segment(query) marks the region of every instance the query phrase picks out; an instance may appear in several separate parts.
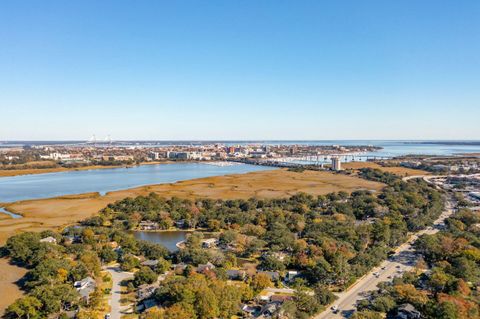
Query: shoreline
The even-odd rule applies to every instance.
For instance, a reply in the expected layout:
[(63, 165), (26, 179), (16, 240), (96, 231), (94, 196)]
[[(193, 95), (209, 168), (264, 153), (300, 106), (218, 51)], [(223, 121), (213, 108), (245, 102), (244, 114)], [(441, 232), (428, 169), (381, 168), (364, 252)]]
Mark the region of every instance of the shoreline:
[(17, 169), (0, 169), (0, 178), (5, 177), (11, 177), (29, 175), (33, 175), (55, 173), (63, 172), (82, 171), (94, 170), (107, 169), (130, 168), (146, 165), (159, 165), (163, 164), (186, 163), (202, 163), (198, 161), (172, 161), (168, 160), (166, 161), (143, 162), (139, 164), (125, 165), (114, 165), (110, 166), (102, 165), (92, 165), (79, 167), (65, 168), (67, 167), (45, 168)]

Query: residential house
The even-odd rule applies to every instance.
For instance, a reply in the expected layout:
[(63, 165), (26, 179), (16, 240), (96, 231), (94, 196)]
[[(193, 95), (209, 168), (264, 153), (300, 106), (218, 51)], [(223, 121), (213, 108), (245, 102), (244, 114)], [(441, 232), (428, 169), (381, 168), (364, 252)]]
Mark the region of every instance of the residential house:
[(141, 221), (139, 225), (139, 228), (142, 230), (158, 230), (159, 228), (159, 224), (155, 222), (149, 221)]
[(146, 260), (141, 263), (142, 266), (146, 266), (151, 268), (153, 270), (156, 268), (159, 262), (158, 260)]
[(74, 287), (78, 292), (82, 300), (83, 299), (88, 305), (90, 294), (93, 293), (96, 287), (96, 283), (94, 279), (90, 277), (87, 277), (83, 279), (74, 283)]
[(47, 243), (56, 244), (57, 242), (57, 241), (54, 237), (50, 236), (45, 238), (40, 239), (40, 242), (43, 243)]
[(142, 300), (150, 298), (158, 287), (157, 285), (151, 285), (146, 284), (139, 286), (136, 293), (137, 297), (138, 300)]
[(208, 262), (207, 264), (199, 264), (196, 270), (199, 273), (204, 273), (204, 272), (212, 270), (216, 268), (212, 263)]
[(421, 317), (421, 313), (417, 310), (416, 310), (414, 306), (410, 304), (403, 304), (398, 307), (397, 314), (394, 319), (420, 319)]
[(226, 271), (227, 277), (228, 279), (233, 280), (244, 280), (246, 277), (246, 272), (242, 270), (228, 270)]
[(208, 238), (210, 239), (206, 239), (202, 240), (202, 248), (210, 248), (215, 247), (218, 241), (216, 238)]

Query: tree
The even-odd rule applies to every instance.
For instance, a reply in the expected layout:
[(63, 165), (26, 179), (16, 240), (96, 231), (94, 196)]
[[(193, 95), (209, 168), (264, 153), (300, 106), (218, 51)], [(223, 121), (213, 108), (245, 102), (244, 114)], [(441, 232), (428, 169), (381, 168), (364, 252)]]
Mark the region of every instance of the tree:
[(268, 287), (272, 287), (274, 285), (273, 284), (268, 275), (263, 273), (257, 273), (252, 279), (250, 285), (255, 292), (257, 293), (264, 289)]
[(99, 254), (99, 256), (103, 262), (108, 263), (112, 262), (112, 261), (116, 260), (117, 256), (117, 255), (110, 247), (106, 246), (103, 246)]
[(327, 288), (329, 287), (320, 284), (315, 287), (314, 291), (315, 293), (315, 297), (320, 305), (326, 305), (330, 304), (335, 300), (338, 298)]
[(46, 285), (38, 286), (33, 289), (31, 293), (34, 297), (41, 301), (43, 305), (42, 309), (48, 314), (55, 313), (65, 309), (65, 305), (73, 302), (78, 299), (78, 294), (76, 290), (69, 284), (63, 284), (59, 285)]
[(457, 308), (454, 303), (450, 302), (443, 302), (438, 306), (437, 318), (442, 319), (458, 319), (460, 318), (458, 313)]
[(80, 261), (84, 263), (88, 269), (90, 275), (95, 275), (95, 276), (99, 274), (101, 269), (101, 264), (97, 254), (92, 251), (88, 251), (81, 254), (80, 258)]
[(29, 319), (37, 316), (42, 305), (41, 301), (36, 298), (32, 296), (27, 296), (17, 300), (7, 308), (6, 313), (17, 318), (25, 318)]
[(210, 288), (206, 287), (201, 287), (196, 294), (196, 300), (194, 305), (195, 311), (199, 319), (210, 319), (218, 317), (219, 313), (220, 313), (218, 305), (218, 301), (215, 295)]
[(314, 315), (315, 314), (320, 310), (321, 306), (315, 297), (301, 291), (297, 291), (295, 295), (295, 303), (298, 311), (300, 311), (306, 313), (310, 316)]
[(164, 309), (150, 311), (146, 313), (145, 319), (193, 319), (197, 318), (195, 314), (191, 309), (187, 309), (178, 303)]
[(122, 258), (124, 259), (121, 261), (120, 268), (125, 271), (130, 271), (134, 268), (139, 266), (140, 262), (139, 261), (136, 257), (131, 255), (128, 255)]
[(382, 314), (377, 312), (367, 310), (363, 310), (365, 311), (355, 312), (351, 318), (352, 319), (383, 319), (383, 318)]
[(263, 259), (259, 266), (261, 268), (260, 269), (272, 271), (281, 271), (285, 270), (285, 265), (282, 261), (271, 255), (266, 255)]
[(148, 267), (141, 267), (140, 270), (135, 273), (133, 282), (135, 287), (137, 287), (143, 284), (151, 284), (157, 280), (158, 276), (155, 272)]
[(396, 304), (395, 300), (389, 296), (380, 296), (374, 300), (373, 305), (374, 310), (385, 313), (387, 313), (394, 308), (395, 308)]
[(428, 300), (428, 297), (427, 297), (425, 292), (417, 290), (412, 284), (401, 284), (395, 286), (395, 291), (399, 299), (403, 302), (407, 303), (411, 303), (415, 305), (421, 305), (425, 304)]

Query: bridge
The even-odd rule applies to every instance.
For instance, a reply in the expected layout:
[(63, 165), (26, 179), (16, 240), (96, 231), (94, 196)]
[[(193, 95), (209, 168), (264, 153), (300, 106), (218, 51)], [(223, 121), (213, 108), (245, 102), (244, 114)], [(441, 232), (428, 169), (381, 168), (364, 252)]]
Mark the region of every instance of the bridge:
[(388, 156), (358, 155), (350, 154), (323, 154), (321, 155), (311, 155), (293, 156), (277, 158), (261, 158), (257, 159), (253, 158), (235, 159), (228, 159), (228, 161), (257, 165), (289, 168), (296, 167), (315, 166), (323, 169), (325, 164), (331, 164), (333, 158), (338, 158), (341, 162), (362, 161), (369, 161), (386, 160), (394, 157)]
[(321, 155), (312, 155), (292, 156), (279, 158), (265, 159), (263, 160), (268, 162), (289, 163), (295, 163), (299, 164), (319, 166), (323, 167), (323, 165), (331, 163), (332, 159), (338, 158), (341, 162), (364, 161), (369, 161), (386, 160), (394, 157), (388, 156), (366, 155), (344, 154), (323, 154)]

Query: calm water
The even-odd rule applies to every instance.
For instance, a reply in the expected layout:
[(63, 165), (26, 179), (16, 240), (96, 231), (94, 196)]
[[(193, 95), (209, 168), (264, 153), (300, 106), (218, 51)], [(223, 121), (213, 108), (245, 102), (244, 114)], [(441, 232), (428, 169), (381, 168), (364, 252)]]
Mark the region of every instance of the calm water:
[(21, 215), (15, 214), (6, 210), (5, 208), (1, 207), (0, 208), (0, 214), (4, 214), (8, 215), (13, 218), (15, 219), (19, 218), (23, 218), (22, 217)]
[(186, 236), (191, 232), (185, 231), (179, 231), (157, 232), (145, 232), (139, 231), (134, 233), (135, 238), (155, 243), (161, 244), (169, 250), (169, 251), (174, 252), (178, 250), (176, 244), (186, 239)]
[(102, 194), (112, 191), (126, 189), (146, 185), (174, 182), (212, 176), (242, 173), (265, 170), (269, 170), (273, 168), (243, 164), (228, 166), (218, 166), (195, 163), (179, 163), (175, 164), (143, 165), (131, 168), (122, 168), (76, 171), (7, 177), (0, 178), (0, 202), (10, 202), (29, 199), (35, 199), (92, 192), (98, 192)]
[[(105, 169), (85, 171), (78, 171), (33, 175), (0, 178), (0, 202), (9, 202), (28, 199), (45, 198), (64, 195), (92, 192), (98, 192), (102, 194), (111, 191), (136, 187), (144, 185), (175, 182), (182, 180), (212, 176), (247, 172), (270, 169), (265, 167), (242, 165), (220, 167), (211, 165), (191, 163), (180, 163), (165, 165), (150, 165), (128, 168)], [(450, 155), (462, 153), (480, 153), (480, 141), (391, 141), (367, 140), (330, 140), (328, 141), (238, 141), (222, 142), (226, 144), (233, 145), (253, 143), (264, 144), (345, 145), (372, 145), (382, 147), (378, 152), (373, 152), (363, 155), (380, 156), (395, 156), (412, 154)], [(342, 160), (353, 160), (347, 157)]]

